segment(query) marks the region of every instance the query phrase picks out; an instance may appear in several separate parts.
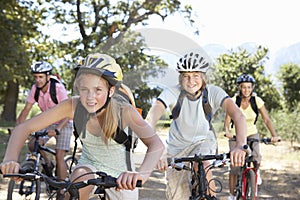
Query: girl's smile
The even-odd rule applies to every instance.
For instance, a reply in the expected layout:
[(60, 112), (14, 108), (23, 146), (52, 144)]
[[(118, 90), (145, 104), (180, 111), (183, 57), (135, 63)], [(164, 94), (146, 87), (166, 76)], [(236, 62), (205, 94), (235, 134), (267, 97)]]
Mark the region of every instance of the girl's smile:
[(96, 75), (92, 74), (85, 74), (84, 76), (80, 76), (77, 81), (78, 83), (78, 89), (81, 101), (83, 105), (87, 110), (89, 113), (95, 112), (104, 106), (108, 98), (112, 96), (113, 92), (113, 86), (109, 91), (109, 86), (108, 82), (104, 79)]

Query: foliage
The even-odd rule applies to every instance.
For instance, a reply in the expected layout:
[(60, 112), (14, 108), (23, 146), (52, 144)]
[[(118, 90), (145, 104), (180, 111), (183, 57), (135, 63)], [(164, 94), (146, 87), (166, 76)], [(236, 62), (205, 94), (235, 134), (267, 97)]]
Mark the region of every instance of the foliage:
[[(154, 76), (161, 72), (161, 68), (166, 67), (165, 63), (157, 57), (153, 56), (149, 56), (145, 54), (146, 46), (140, 36), (132, 31), (132, 27), (147, 24), (148, 19), (153, 15), (160, 16), (163, 21), (167, 16), (179, 11), (190, 23), (194, 23), (191, 17), (191, 6), (182, 7), (180, 1), (159, 0), (131, 1), (111, 1), (83, 0), (81, 1), (69, 0), (60, 1), (56, 0), (45, 0), (25, 1), (25, 0), (13, 1), (7, 0), (0, 3), (1, 9), (1, 21), (0, 28), (3, 36), (0, 41), (2, 45), (0, 64), (1, 78), (5, 82), (0, 88), (1, 100), (13, 100), (14, 106), (17, 102), (18, 96), (18, 91), (10, 91), (14, 88), (19, 88), (19, 85), (25, 88), (29, 88), (32, 82), (29, 66), (36, 60), (46, 60), (56, 66), (55, 71), (60, 74), (62, 78), (66, 83), (69, 90), (72, 88), (74, 77), (73, 68), (76, 64), (77, 60), (92, 52), (109, 53), (116, 58), (124, 70), (125, 75), (124, 82), (135, 89), (142, 85), (143, 79), (147, 76)], [(59, 38), (52, 38), (42, 30), (54, 25), (61, 34)], [(2, 113), (15, 113), (16, 108), (11, 106), (12, 104), (7, 101), (0, 102), (5, 104)], [(15, 116), (10, 116), (9, 120), (14, 119)], [(8, 112), (7, 107), (12, 109)], [(160, 66), (155, 68), (152, 66)], [(13, 88), (8, 83), (12, 84)]]
[(265, 59), (268, 52), (268, 49), (258, 45), (256, 52), (252, 54), (247, 52), (245, 49), (239, 49), (236, 51), (231, 50), (228, 54), (224, 54), (217, 58), (215, 66), (216, 68), (216, 72), (214, 75), (214, 79), (217, 85), (221, 86), (231, 97), (237, 92), (236, 83), (236, 79), (241, 75), (245, 73), (252, 75), (256, 81), (255, 87), (255, 91), (266, 103), (267, 108), (271, 110), (274, 109), (280, 109), (280, 97), (279, 93), (272, 82), (269, 76), (265, 76), (264, 68), (263, 64)]
[(146, 83), (143, 83), (140, 87), (132, 91), (135, 95), (136, 103), (137, 107), (141, 108), (143, 111), (143, 116), (145, 119), (148, 110), (150, 109), (152, 100), (153, 97), (157, 97), (161, 92), (161, 89), (157, 88), (152, 88), (152, 89), (147, 86)]
[[(294, 110), (292, 112), (286, 109), (275, 111), (277, 112), (270, 112), (270, 116), (274, 126), (277, 133), (282, 139), (287, 141), (291, 141), (292, 145), (295, 142), (300, 142), (300, 127), (298, 123), (294, 123), (300, 121), (300, 114), (299, 116), (300, 110), (300, 103), (298, 103)], [(269, 136), (270, 138), (270, 134), (267, 129), (262, 120), (258, 120), (257, 125), (257, 126), (260, 131), (260, 135), (265, 137)]]
[(48, 50), (51, 50), (49, 43), (46, 44), (47, 37), (43, 36), (38, 26), (42, 25), (42, 20), (45, 19), (45, 15), (46, 10), (40, 9), (37, 3), (33, 3), (32, 1), (13, 1), (7, 0), (5, 1), (1, 1), (0, 6), (1, 10), (0, 17), (1, 19), (0, 28), (2, 35), (0, 39), (1, 46), (0, 55), (0, 77), (3, 82), (0, 87), (1, 104), (4, 104), (3, 111), (1, 115), (2, 120), (14, 121), (19, 89), (19, 85), (29, 87), (30, 83), (30, 72), (29, 67), (32, 61), (46, 58), (46, 55), (51, 55)]
[(285, 104), (286, 108), (290, 111), (294, 111), (299, 103), (300, 101), (300, 69), (299, 65), (291, 63), (280, 66), (278, 77), (278, 78), (282, 83), (282, 94), (285, 100)]

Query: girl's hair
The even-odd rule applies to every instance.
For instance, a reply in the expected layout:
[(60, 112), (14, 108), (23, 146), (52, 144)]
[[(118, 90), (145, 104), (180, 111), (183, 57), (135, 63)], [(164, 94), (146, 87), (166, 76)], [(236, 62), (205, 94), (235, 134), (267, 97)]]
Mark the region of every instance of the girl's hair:
[[(120, 120), (119, 120), (121, 116), (120, 115), (120, 105), (116, 100), (116, 99), (112, 97), (105, 110), (104, 111), (103, 122), (102, 127), (103, 135), (102, 139), (107, 145), (107, 141), (115, 137), (118, 126), (122, 126), (123, 125), (119, 124)], [(97, 120), (100, 121), (100, 119)]]

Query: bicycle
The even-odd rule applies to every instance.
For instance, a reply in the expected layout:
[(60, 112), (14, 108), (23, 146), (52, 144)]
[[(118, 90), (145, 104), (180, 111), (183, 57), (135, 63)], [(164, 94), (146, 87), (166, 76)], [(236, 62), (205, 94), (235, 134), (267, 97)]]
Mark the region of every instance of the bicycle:
[[(49, 147), (43, 146), (39, 144), (39, 138), (47, 135), (47, 131), (36, 132), (31, 134), (35, 139), (33, 152), (27, 153), (25, 160), (20, 164), (23, 169), (27, 170), (33, 169), (41, 172), (52, 178), (55, 178), (56, 172), (55, 165), (53, 169), (51, 169), (44, 164), (41, 157), (40, 150), (42, 150), (54, 156), (56, 155), (55, 150)], [(7, 200), (20, 199), (24, 198), (25, 199), (39, 200), (41, 191), (41, 183), (44, 179), (37, 179), (27, 180), (23, 179), (20, 183), (16, 183), (15, 181), (11, 180), (9, 182), (7, 196)], [(66, 156), (65, 161), (69, 169), (70, 160), (72, 160), (72, 156)], [(77, 160), (78, 159), (74, 158), (74, 163), (77, 164)], [(52, 188), (49, 188), (49, 191), (52, 192)]]
[[(247, 153), (244, 164), (240, 169), (240, 172), (237, 178), (237, 182), (235, 187), (234, 190), (235, 198), (238, 200), (238, 199), (247, 200), (257, 200), (258, 198), (258, 193), (257, 174), (258, 166), (257, 161), (255, 161), (251, 153), (253, 150), (253, 146), (255, 142), (260, 142), (266, 144), (271, 144), (271, 139), (269, 138), (256, 139), (254, 138), (247, 138), (247, 144), (242, 148), (247, 149), (249, 148), (249, 153)], [(235, 136), (229, 140), (235, 140)]]
[[(187, 170), (191, 172), (191, 180), (190, 182), (192, 186), (191, 189), (191, 195), (188, 200), (214, 200), (217, 198), (210, 195), (211, 190), (216, 193), (220, 193), (222, 190), (222, 185), (220, 181), (214, 178), (209, 181), (207, 180), (206, 175), (208, 171), (218, 167), (222, 167), (228, 164), (230, 160), (230, 153), (223, 153), (225, 154), (207, 155), (198, 155), (186, 157), (174, 158), (168, 158), (168, 162), (170, 167), (178, 170)], [(219, 184), (220, 188), (218, 191), (213, 191), (209, 186), (212, 180)], [(215, 160), (214, 162), (205, 168), (203, 162), (203, 161), (207, 160)], [(189, 166), (188, 166), (182, 162), (189, 162)], [(195, 167), (194, 166), (196, 162), (199, 166)]]
[[(84, 174), (77, 178), (77, 179), (85, 175), (94, 174), (98, 176), (95, 178), (84, 181), (76, 182), (70, 180), (58, 181), (52, 178), (33, 169), (34, 168), (28, 169), (24, 169), (22, 168), (19, 172), (19, 174), (5, 174), (4, 177), (16, 177), (24, 179), (24, 180), (35, 181), (43, 179), (47, 184), (50, 187), (56, 188), (60, 190), (63, 189), (67, 192), (68, 192), (70, 196), (69, 200), (79, 200), (80, 198), (79, 193), (79, 189), (87, 186), (92, 185), (96, 186), (97, 188), (94, 193), (95, 194), (102, 200), (106, 199), (105, 198), (105, 189), (111, 188), (114, 187), (118, 187), (117, 182), (116, 183), (117, 178), (111, 176), (106, 174), (105, 172), (99, 171), (95, 172), (91, 172)], [(142, 187), (142, 181), (140, 180), (139, 179), (136, 185), (138, 187)], [(52, 199), (51, 195), (48, 200)]]

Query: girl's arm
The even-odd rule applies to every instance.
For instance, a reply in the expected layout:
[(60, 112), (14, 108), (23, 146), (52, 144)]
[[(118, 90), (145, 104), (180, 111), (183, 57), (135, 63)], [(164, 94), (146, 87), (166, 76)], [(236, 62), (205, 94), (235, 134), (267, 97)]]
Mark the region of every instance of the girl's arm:
[(20, 124), (16, 126), (13, 130), (9, 140), (4, 158), (2, 164), (1, 162), (1, 167), (2, 173), (13, 173), (11, 172), (17, 173), (19, 169), (19, 165), (17, 163), (20, 152), (24, 144), (30, 133), (38, 131), (64, 118), (72, 118), (72, 99), (66, 100), (58, 104), (54, 107), (32, 118), (27, 120)]
[(236, 133), (236, 146), (231, 152), (231, 156), (230, 154), (231, 160), (231, 164), (234, 166), (242, 166), (244, 162), (245, 154), (245, 153), (242, 148), (246, 144), (247, 130), (246, 125), (246, 121), (245, 117), (241, 111), (232, 99), (228, 98), (223, 101), (223, 102), (222, 106), (225, 111), (234, 122)]
[[(147, 147), (147, 151), (145, 155), (144, 159), (138, 171), (139, 173), (133, 182), (132, 182), (134, 187), (137, 180), (141, 179), (143, 183), (148, 179), (160, 158), (164, 150), (164, 146), (162, 142), (158, 136), (150, 126), (132, 106), (129, 106), (124, 109), (123, 116), (127, 116), (123, 118), (123, 127), (129, 126), (137, 135), (146, 146)], [(122, 181), (126, 181), (128, 179), (123, 177), (126, 175), (122, 175)], [(128, 189), (124, 184), (124, 189)]]
[(263, 105), (259, 110), (259, 111), (261, 114), (263, 120), (266, 125), (272, 136), (272, 139), (271, 137), (272, 142), (278, 142), (279, 138), (276, 132), (272, 122), (268, 114), (268, 112), (265, 106)]
[(224, 120), (224, 124), (225, 136), (229, 138), (232, 138), (233, 136), (233, 135), (230, 131), (230, 126), (231, 120), (230, 116), (226, 113), (225, 119)]

